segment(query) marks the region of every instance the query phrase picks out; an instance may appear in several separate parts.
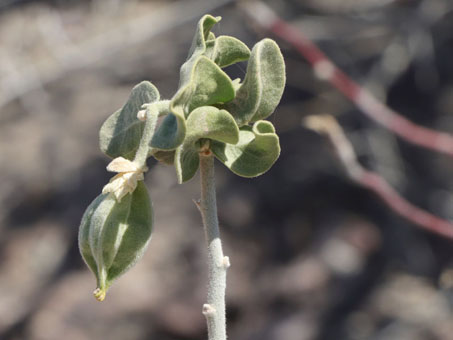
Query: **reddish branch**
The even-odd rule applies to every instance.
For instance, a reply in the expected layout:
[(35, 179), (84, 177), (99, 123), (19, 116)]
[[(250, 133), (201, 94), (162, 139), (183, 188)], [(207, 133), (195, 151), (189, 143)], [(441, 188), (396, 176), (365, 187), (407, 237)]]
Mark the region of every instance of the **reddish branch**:
[(417, 145), (453, 156), (453, 136), (447, 133), (437, 131), (417, 125), (402, 116), (382, 103), (369, 92), (351, 79), (341, 70), (309, 39), (303, 33), (281, 19), (276, 14), (272, 9), (260, 1), (254, 2), (247, 2), (245, 8), (248, 14), (261, 25), (292, 45), (312, 66), (317, 76), (321, 79), (330, 82), (336, 89), (342, 93), (359, 108), (366, 115), (386, 128), (410, 143)]
[(347, 139), (344, 133), (338, 123), (332, 116), (326, 115), (309, 116), (304, 120), (304, 125), (309, 128), (328, 137), (335, 150), (338, 157), (344, 166), (348, 175), (353, 181), (377, 194), (391, 209), (416, 225), (431, 232), (453, 239), (453, 224), (430, 213), (412, 204), (402, 197), (378, 174), (362, 167), (358, 162), (351, 144)]

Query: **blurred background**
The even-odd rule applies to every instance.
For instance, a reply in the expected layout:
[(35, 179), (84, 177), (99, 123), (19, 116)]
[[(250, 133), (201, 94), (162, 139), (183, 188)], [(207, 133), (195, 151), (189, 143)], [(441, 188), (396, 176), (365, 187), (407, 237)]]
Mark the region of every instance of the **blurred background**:
[[(235, 1), (187, 0), (183, 1), (121, 0), (0, 0), (0, 340), (160, 339), (200, 340), (206, 338), (205, 321), (201, 313), (206, 291), (206, 253), (200, 215), (192, 201), (199, 197), (198, 176), (182, 187), (176, 184), (174, 169), (151, 161), (146, 180), (155, 208), (154, 236), (143, 259), (113, 286), (103, 304), (92, 297), (96, 282), (80, 257), (77, 245), (78, 226), (83, 212), (112, 175), (104, 170), (109, 160), (98, 149), (98, 130), (105, 119), (124, 104), (134, 84), (147, 79), (156, 85), (164, 98), (170, 98), (178, 87), (180, 65), (184, 62), (198, 20), (205, 12), (224, 17), (214, 32), (238, 37), (251, 47), (260, 39), (273, 35), (254, 24)], [(422, 230), (397, 215), (375, 195), (350, 181), (327, 139), (301, 126), (303, 116), (327, 113), (337, 117), (363, 166), (382, 175), (399, 193), (413, 203), (445, 219), (453, 219), (453, 159), (409, 144), (371, 121), (329, 85), (316, 79), (309, 64), (289, 45), (278, 39), (287, 64), (287, 86), (280, 106), (270, 118), (279, 133), (283, 154), (267, 174), (252, 180), (237, 177), (217, 163), (218, 205), (224, 250), (233, 264), (228, 272), (227, 309), (229, 338), (234, 340), (423, 339), (453, 340), (453, 242)], [(278, 0), (266, 2), (283, 18), (315, 42), (340, 68), (387, 104), (417, 124), (453, 133), (453, 2), (449, 0)], [(244, 78), (246, 63), (226, 69), (231, 76)]]

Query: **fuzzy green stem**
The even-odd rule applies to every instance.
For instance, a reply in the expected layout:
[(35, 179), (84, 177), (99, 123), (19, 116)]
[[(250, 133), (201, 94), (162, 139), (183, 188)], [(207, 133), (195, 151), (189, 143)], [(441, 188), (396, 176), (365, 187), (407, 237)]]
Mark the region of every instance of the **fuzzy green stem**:
[(206, 317), (208, 329), (208, 336), (209, 340), (226, 340), (225, 294), (226, 284), (226, 273), (229, 266), (229, 259), (223, 255), (222, 246), (219, 231), (217, 212), (214, 170), (214, 157), (210, 150), (200, 152), (201, 196), (199, 207), (202, 217), (207, 244), (208, 252), (208, 266), (209, 270), (207, 302), (203, 307), (203, 313)]
[(169, 100), (164, 100), (156, 102), (146, 105), (146, 118), (145, 125), (140, 143), (134, 159), (134, 162), (140, 165), (140, 166), (144, 166), (150, 150), (150, 142), (154, 134), (156, 128), (157, 122), (158, 117), (164, 114), (169, 112)]

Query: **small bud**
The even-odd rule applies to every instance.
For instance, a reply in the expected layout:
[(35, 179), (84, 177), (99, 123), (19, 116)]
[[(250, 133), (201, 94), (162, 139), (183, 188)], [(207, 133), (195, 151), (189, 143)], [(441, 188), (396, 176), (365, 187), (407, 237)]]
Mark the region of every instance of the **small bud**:
[(145, 109), (146, 110), (142, 110), (138, 111), (137, 116), (138, 119), (143, 122), (146, 121), (146, 114), (147, 110)]
[(231, 266), (229, 257), (228, 256), (224, 256), (223, 260), (222, 265), (224, 269), (228, 269)]
[(209, 317), (215, 314), (216, 310), (215, 309), (212, 305), (208, 304), (204, 304), (202, 310), (202, 314), (206, 316), (207, 317)]
[(142, 256), (151, 237), (153, 214), (151, 204), (146, 187), (142, 180), (136, 184), (136, 189), (129, 195), (125, 196), (120, 202), (114, 196), (102, 194), (95, 199), (87, 209), (83, 217), (79, 231), (79, 248), (83, 258), (96, 277), (97, 283), (97, 288), (94, 292), (95, 298), (99, 301), (103, 301), (109, 288), (114, 280), (134, 265)]

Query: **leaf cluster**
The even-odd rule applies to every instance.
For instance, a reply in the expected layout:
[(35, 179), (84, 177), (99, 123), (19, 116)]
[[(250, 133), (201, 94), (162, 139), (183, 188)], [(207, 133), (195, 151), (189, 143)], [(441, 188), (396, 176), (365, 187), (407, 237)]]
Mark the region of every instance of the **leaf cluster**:
[[(223, 35), (216, 37), (211, 31), (212, 27), (220, 21), (220, 17), (205, 15), (199, 22), (187, 59), (181, 68), (179, 88), (170, 101), (167, 112), (160, 113), (165, 116), (150, 142), (151, 154), (158, 160), (168, 164), (174, 164), (179, 183), (187, 181), (195, 175), (199, 162), (198, 155), (202, 146), (207, 145), (221, 162), (236, 174), (245, 177), (255, 177), (267, 171), (277, 159), (280, 152), (279, 140), (271, 123), (262, 121), (273, 113), (281, 98), (285, 83), (285, 67), (283, 58), (277, 44), (272, 39), (265, 39), (257, 43), (251, 51), (244, 43), (233, 37)], [(110, 157), (133, 158), (139, 146), (145, 124), (137, 119), (137, 113), (144, 104), (151, 104), (159, 101), (159, 92), (150, 82), (144, 81), (135, 87), (123, 108), (109, 117), (103, 125), (100, 132), (100, 149)], [(238, 62), (249, 60), (245, 78), (232, 80), (222, 69)]]
[[(230, 36), (216, 36), (210, 31), (221, 18), (205, 15), (199, 22), (187, 59), (181, 68), (179, 88), (170, 100), (162, 100), (156, 87), (146, 80), (134, 87), (125, 105), (106, 119), (100, 130), (100, 148), (108, 156), (114, 158), (106, 170), (118, 172), (104, 188), (102, 193), (90, 205), (83, 216), (79, 232), (79, 247), (83, 258), (96, 277), (98, 287), (94, 293), (97, 300), (103, 300), (107, 290), (115, 279), (129, 269), (142, 255), (151, 237), (153, 213), (149, 196), (143, 181), (147, 158), (151, 156), (164, 163), (174, 165), (179, 183), (189, 181), (198, 171), (200, 152), (211, 153), (234, 173), (244, 177), (253, 177), (263, 174), (273, 165), (280, 153), (279, 139), (272, 124), (264, 119), (271, 115), (282, 97), (285, 81), (285, 65), (277, 44), (268, 38), (258, 42), (251, 51), (244, 43)], [(247, 59), (248, 63), (245, 78), (232, 80), (222, 68)], [(159, 116), (162, 120), (157, 124)]]

